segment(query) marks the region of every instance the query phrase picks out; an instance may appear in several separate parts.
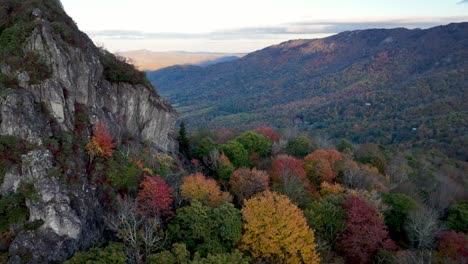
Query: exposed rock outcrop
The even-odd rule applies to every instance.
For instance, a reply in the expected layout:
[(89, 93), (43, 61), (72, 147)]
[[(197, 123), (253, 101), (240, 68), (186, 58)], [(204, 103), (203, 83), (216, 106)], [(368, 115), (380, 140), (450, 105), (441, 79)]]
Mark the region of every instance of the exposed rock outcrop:
[[(61, 262), (69, 258), (78, 250), (85, 250), (97, 244), (104, 237), (104, 206), (100, 203), (98, 187), (91, 182), (87, 169), (86, 158), (76, 156), (73, 174), (76, 178), (71, 185), (57, 167), (57, 160), (47, 148), (45, 141), (59, 133), (75, 133), (78, 116), (84, 115), (91, 125), (100, 122), (104, 123), (117, 143), (129, 140), (145, 144), (155, 151), (174, 153), (176, 148), (174, 136), (174, 125), (176, 118), (176, 113), (168, 103), (156, 93), (155, 89), (147, 83), (133, 84), (123, 82), (109, 81), (106, 77), (100, 51), (87, 36), (80, 32), (73, 32), (80, 37), (81, 45), (72, 45), (54, 30), (52, 23), (42, 16), (49, 10), (34, 9), (29, 16), (34, 20), (34, 28), (24, 44), (24, 52), (38, 55), (47, 69), (36, 69), (50, 71), (48, 77), (38, 82), (25, 71), (18, 71), (6, 64), (0, 65), (1, 73), (5, 76), (14, 76), (18, 83), (18, 87), (0, 89), (0, 135), (11, 135), (22, 139), (34, 145), (35, 149), (21, 156), (21, 164), (14, 165), (0, 180), (0, 195), (17, 192), (21, 183), (34, 187), (35, 195), (26, 198), (26, 205), (29, 211), (29, 223), (38, 224), (37, 228), (20, 231), (12, 242), (9, 250), (11, 263), (40, 263)], [(85, 129), (89, 137), (90, 126)]]

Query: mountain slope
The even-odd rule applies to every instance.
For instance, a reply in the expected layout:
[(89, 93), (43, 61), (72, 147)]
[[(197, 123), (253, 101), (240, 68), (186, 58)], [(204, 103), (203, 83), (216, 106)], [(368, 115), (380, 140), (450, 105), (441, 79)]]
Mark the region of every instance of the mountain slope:
[(188, 64), (195, 65), (206, 66), (220, 62), (234, 60), (245, 55), (245, 54), (218, 53), (190, 52), (154, 52), (146, 50), (138, 50), (136, 51), (118, 52), (117, 55), (130, 59), (140, 70), (155, 70), (176, 65), (184, 65)]
[(195, 126), (243, 128), (250, 128), (263, 124), (284, 127), (298, 124), (305, 129), (323, 133), (332, 138), (346, 137), (357, 142), (376, 142), (384, 144), (399, 144), (438, 147), (450, 154), (464, 159), (468, 158), (467, 140), (468, 105), (464, 99), (468, 97), (467, 73), (468, 69), (468, 23), (460, 23), (423, 30), (394, 29), (390, 30), (376, 29), (341, 33), (324, 39), (290, 41), (249, 54), (242, 59), (205, 68), (192, 66), (172, 67), (149, 73), (149, 78), (162, 94), (169, 98), (181, 113), (182, 118)]
[[(2, 261), (9, 256), (9, 263), (61, 263), (80, 250), (86, 250), (103, 242), (106, 234), (104, 221), (110, 207), (104, 203), (110, 187), (103, 174), (106, 168), (102, 163), (98, 167), (94, 157), (89, 157), (85, 149), (96, 124), (103, 123), (117, 145), (126, 144), (128, 152), (138, 150), (144, 144), (151, 153), (175, 151), (174, 125), (177, 115), (170, 105), (157, 94), (144, 75), (105, 50), (97, 48), (87, 36), (78, 29), (73, 21), (64, 11), (59, 0), (0, 0), (0, 234), (0, 253)], [(106, 183), (108, 190), (103, 190)]]

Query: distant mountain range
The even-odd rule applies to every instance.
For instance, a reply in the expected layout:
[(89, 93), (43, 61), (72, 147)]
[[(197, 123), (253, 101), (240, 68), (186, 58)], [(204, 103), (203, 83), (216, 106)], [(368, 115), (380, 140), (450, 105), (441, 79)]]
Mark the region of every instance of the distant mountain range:
[(118, 52), (116, 54), (124, 57), (130, 59), (134, 65), (141, 70), (156, 70), (167, 67), (177, 65), (198, 65), (204, 67), (221, 62), (232, 61), (244, 56), (246, 54), (240, 53), (220, 53), (198, 52), (186, 52), (182, 51), (164, 52), (155, 52), (147, 50), (135, 50), (137, 51)]
[(195, 66), (176, 66), (148, 73), (149, 78), (161, 94), (168, 98), (180, 113), (182, 119), (194, 126), (241, 128), (253, 128), (260, 125), (270, 125), (280, 127), (296, 125), (304, 129), (322, 133), (331, 138), (347, 138), (356, 142), (377, 142), (383, 144), (398, 144), (439, 148), (449, 154), (468, 160), (468, 23), (459, 23), (423, 30), (419, 29), (411, 30), (400, 28), (387, 30), (375, 29), (345, 32), (324, 39), (288, 41), (247, 55), (241, 59), (203, 68)]

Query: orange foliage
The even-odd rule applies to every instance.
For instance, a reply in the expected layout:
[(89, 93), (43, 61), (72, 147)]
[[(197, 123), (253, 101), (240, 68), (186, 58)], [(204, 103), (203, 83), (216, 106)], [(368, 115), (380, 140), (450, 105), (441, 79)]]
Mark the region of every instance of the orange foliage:
[(89, 155), (93, 157), (98, 156), (108, 158), (112, 156), (113, 152), (113, 148), (115, 147), (115, 143), (113, 143), (113, 140), (109, 132), (105, 130), (105, 125), (102, 123), (97, 123), (93, 131), (93, 135), (91, 141), (87, 144), (86, 149)]
[(268, 127), (261, 127), (256, 130), (257, 133), (263, 135), (267, 137), (273, 142), (275, 142), (279, 141), (280, 137), (280, 135), (275, 131), (272, 128)]
[(233, 198), (226, 192), (221, 192), (220, 188), (215, 180), (206, 178), (202, 173), (196, 173), (185, 178), (182, 185), (181, 190), (182, 199), (190, 201), (193, 200), (197, 200), (206, 205), (216, 207), (221, 205), (226, 202), (230, 202)]
[(239, 202), (249, 198), (253, 195), (257, 193), (262, 192), (269, 189), (269, 177), (266, 172), (254, 169), (251, 170), (247, 168), (242, 168), (235, 171), (234, 172), (231, 177), (229, 183), (230, 184), (232, 193), (236, 196)]
[(314, 232), (309, 227), (301, 210), (290, 201), (286, 196), (267, 191), (259, 194), (246, 201), (242, 212), (244, 223), (244, 233), (240, 242), (240, 250), (247, 251), (255, 258), (261, 258), (273, 263), (320, 263), (320, 258), (316, 251), (316, 245), (314, 239)]
[(337, 174), (335, 167), (336, 162), (343, 158), (341, 153), (335, 150), (317, 150), (310, 154), (305, 157), (305, 161), (304, 168), (307, 171), (307, 175), (313, 179), (315, 183), (319, 183), (323, 181), (331, 182), (336, 178)]

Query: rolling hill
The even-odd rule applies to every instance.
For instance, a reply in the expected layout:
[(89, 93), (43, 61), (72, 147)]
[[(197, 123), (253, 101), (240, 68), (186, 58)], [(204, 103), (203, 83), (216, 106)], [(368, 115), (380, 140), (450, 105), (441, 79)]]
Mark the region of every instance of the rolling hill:
[(180, 51), (166, 52), (155, 52), (147, 50), (137, 50), (135, 51), (119, 52), (115, 54), (131, 60), (140, 70), (155, 70), (176, 65), (185, 65), (189, 64), (192, 65), (207, 66), (221, 62), (232, 61), (246, 55), (241, 53), (220, 53), (198, 52), (184, 52)]
[(381, 144), (396, 144), (408, 146), (437, 147), (450, 155), (466, 160), (468, 156), (468, 81), (468, 23), (458, 23), (426, 29), (375, 29), (345, 32), (323, 39), (289, 41), (249, 54), (241, 59), (203, 68), (195, 66), (176, 66), (148, 73), (148, 77), (161, 93), (171, 101), (186, 122), (192, 127), (203, 126), (212, 128), (223, 127), (242, 129), (266, 125), (281, 127), (296, 125), (306, 130), (322, 133), (331, 138), (347, 138), (355, 142), (377, 142)]

